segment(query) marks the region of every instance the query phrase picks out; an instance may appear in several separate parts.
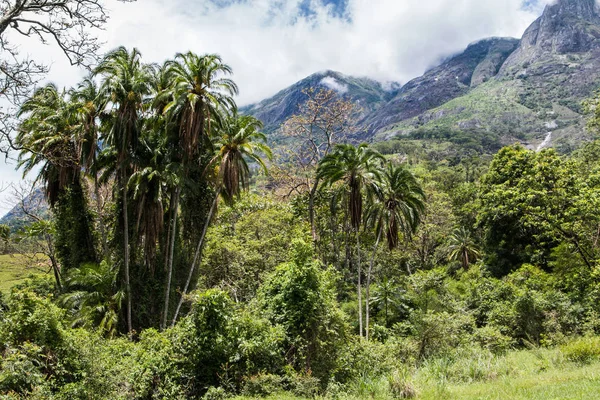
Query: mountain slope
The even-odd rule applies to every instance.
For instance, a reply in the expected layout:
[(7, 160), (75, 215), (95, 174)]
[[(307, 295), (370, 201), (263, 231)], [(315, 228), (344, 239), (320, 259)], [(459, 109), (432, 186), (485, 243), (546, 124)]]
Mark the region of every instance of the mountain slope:
[(281, 91), (274, 96), (259, 103), (240, 108), (240, 112), (252, 115), (261, 120), (265, 127), (265, 132), (271, 133), (278, 129), (283, 122), (297, 112), (299, 106), (308, 98), (302, 91), (311, 88), (322, 88), (336, 90), (342, 97), (358, 103), (364, 116), (370, 114), (391, 98), (393, 92), (385, 90), (381, 83), (367, 78), (351, 77), (335, 71), (326, 71), (314, 74)]
[(428, 71), (422, 76), (410, 81), (399, 90), (395, 97), (366, 119), (366, 123), (372, 131), (377, 131), (384, 127), (418, 115), (430, 109), (440, 106), (448, 101), (467, 93), (473, 88), (495, 76), (506, 58), (516, 49), (519, 42), (517, 39), (505, 38), (490, 38), (472, 44), (462, 53), (451, 58), (440, 65)]
[(463, 130), (468, 129), (483, 129), (506, 138), (506, 142), (518, 139), (536, 146), (552, 133), (552, 143), (570, 148), (586, 136), (581, 102), (591, 96), (600, 85), (600, 14), (594, 0), (559, 0), (556, 4), (547, 6), (542, 15), (525, 32), (517, 48), (506, 59), (495, 76), (487, 83), (469, 91), (451, 101), (422, 113), (414, 118), (398, 118), (399, 122), (375, 129), (378, 138), (386, 138), (399, 133), (406, 134), (418, 129), (433, 129), (441, 127)]

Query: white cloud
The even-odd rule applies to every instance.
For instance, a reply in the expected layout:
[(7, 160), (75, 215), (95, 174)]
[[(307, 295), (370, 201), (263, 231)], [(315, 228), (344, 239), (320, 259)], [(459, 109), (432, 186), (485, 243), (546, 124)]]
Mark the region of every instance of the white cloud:
[[(395, 81), (404, 82), (420, 74), (444, 56), (461, 51), (471, 42), (490, 36), (507, 36), (520, 37), (527, 26), (537, 17), (548, 0), (525, 1), (521, 0), (347, 0), (346, 18), (339, 18), (331, 14), (332, 6), (324, 6), (321, 0), (310, 0), (313, 12), (307, 17), (299, 17), (298, 10), (307, 0), (139, 0), (133, 3), (121, 3), (114, 0), (105, 0), (111, 10), (111, 19), (100, 36), (105, 41), (107, 50), (120, 45), (139, 48), (147, 61), (161, 62), (178, 52), (217, 53), (234, 69), (234, 79), (240, 87), (239, 105), (261, 100), (318, 70), (336, 70), (349, 75), (366, 76), (386, 82)], [(54, 64), (49, 79), (60, 85), (74, 85), (86, 72), (70, 67), (55, 47), (39, 45), (29, 41), (23, 43), (23, 50)], [(8, 179), (7, 166), (1, 165), (0, 180)]]
[(346, 93), (348, 90), (348, 86), (345, 84), (338, 82), (334, 77), (328, 76), (323, 78), (320, 82), (320, 84), (325, 86), (330, 89), (342, 94)]

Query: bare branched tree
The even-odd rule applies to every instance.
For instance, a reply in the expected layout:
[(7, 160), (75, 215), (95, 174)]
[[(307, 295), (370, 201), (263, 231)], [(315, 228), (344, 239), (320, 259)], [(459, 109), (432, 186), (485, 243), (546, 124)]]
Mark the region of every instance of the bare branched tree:
[(359, 107), (351, 101), (343, 99), (333, 90), (312, 88), (302, 92), (308, 97), (306, 102), (301, 106), (298, 113), (286, 120), (282, 127), (282, 135), (288, 139), (289, 145), (285, 147), (284, 153), (280, 159), (285, 159), (287, 164), (284, 168), (272, 169), (272, 173), (276, 178), (278, 186), (290, 195), (294, 193), (309, 193), (309, 217), (313, 239), (317, 241), (314, 206), (315, 199), (319, 183), (315, 173), (316, 168), (320, 160), (331, 151), (336, 144), (347, 142), (357, 133), (356, 117), (361, 113)]
[(29, 267), (46, 272), (50, 270), (53, 274), (58, 288), (61, 288), (61, 280), (60, 267), (57, 257), (53, 237), (54, 226), (51, 220), (47, 204), (43, 195), (43, 188), (31, 181), (25, 181), (12, 185), (12, 197), (6, 201), (6, 205), (14, 206), (13, 210), (15, 214), (13, 218), (21, 221), (12, 221), (23, 226), (16, 234), (20, 242), (15, 248), (16, 252), (26, 259)]
[(36, 83), (43, 79), (49, 70), (48, 65), (28, 54), (24, 55), (15, 41), (19, 36), (35, 39), (44, 44), (55, 44), (72, 64), (88, 68), (96, 62), (98, 51), (101, 45), (96, 35), (98, 30), (102, 29), (108, 18), (103, 0), (0, 0), (0, 145), (0, 149), (6, 152), (11, 144), (11, 134), (16, 126), (15, 109), (30, 94)]

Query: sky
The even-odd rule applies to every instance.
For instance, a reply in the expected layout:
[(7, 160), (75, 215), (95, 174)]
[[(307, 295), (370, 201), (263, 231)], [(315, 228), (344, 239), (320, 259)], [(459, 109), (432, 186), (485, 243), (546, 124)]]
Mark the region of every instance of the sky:
[[(448, 56), (459, 52), (472, 42), (491, 36), (520, 37), (529, 24), (536, 19), (551, 0), (142, 0), (124, 3), (113, 0), (104, 0), (111, 17), (104, 30), (97, 32), (107, 51), (120, 45), (139, 48), (146, 62), (160, 62), (173, 57), (177, 52), (218, 53), (234, 72), (233, 78), (240, 88), (239, 106), (262, 100), (313, 73), (326, 70), (335, 70), (349, 75), (370, 77), (384, 83), (395, 82), (405, 83)], [(85, 75), (85, 71), (70, 66), (55, 46), (39, 44), (33, 40), (21, 41), (21, 51), (46, 62), (52, 66), (48, 79), (60, 86), (72, 86)], [(11, 208), (6, 199), (9, 191), (1, 189), (20, 180), (22, 175), (14, 170), (14, 163), (0, 161), (0, 216)]]

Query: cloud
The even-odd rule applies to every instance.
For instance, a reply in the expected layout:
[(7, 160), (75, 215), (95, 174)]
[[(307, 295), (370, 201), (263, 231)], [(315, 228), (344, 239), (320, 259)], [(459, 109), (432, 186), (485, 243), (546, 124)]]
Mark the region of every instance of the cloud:
[[(349, 75), (367, 76), (383, 81), (406, 81), (420, 74), (443, 57), (460, 51), (473, 41), (490, 36), (508, 36), (519, 37), (549, 1), (498, 0), (401, 0), (227, 0), (139, 0), (133, 3), (120, 3), (113, 0), (109, 2), (111, 19), (102, 37), (107, 42), (106, 50), (121, 45), (139, 47), (146, 60), (159, 62), (171, 57), (177, 52), (191, 50), (198, 53), (218, 53), (234, 70), (234, 78), (240, 87), (239, 103), (243, 105), (263, 99), (318, 70), (336, 70)], [(73, 71), (55, 56), (57, 66), (50, 77), (61, 84), (73, 84)]]
[[(520, 37), (524, 30), (541, 12), (548, 0), (287, 0), (140, 0), (132, 3), (104, 0), (110, 10), (111, 18), (104, 31), (98, 32), (107, 50), (122, 45), (139, 48), (147, 62), (161, 62), (178, 52), (217, 53), (235, 70), (233, 78), (240, 87), (239, 104), (243, 105), (264, 99), (293, 83), (317, 71), (336, 70), (348, 75), (365, 76), (385, 82), (405, 82), (421, 74), (443, 57), (459, 52), (472, 42), (488, 36), (505, 36)], [(40, 45), (31, 40), (22, 42), (22, 50), (53, 64), (49, 79), (60, 85), (73, 86), (86, 72), (70, 66), (55, 47)], [(11, 167), (1, 165), (0, 174), (4, 177)]]
[(324, 77), (320, 82), (320, 84), (325, 86), (330, 89), (342, 94), (346, 93), (348, 90), (348, 86), (345, 84), (339, 82), (333, 77), (331, 77), (327, 76), (329, 77)]

